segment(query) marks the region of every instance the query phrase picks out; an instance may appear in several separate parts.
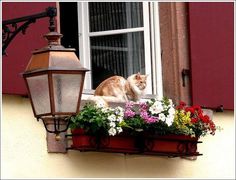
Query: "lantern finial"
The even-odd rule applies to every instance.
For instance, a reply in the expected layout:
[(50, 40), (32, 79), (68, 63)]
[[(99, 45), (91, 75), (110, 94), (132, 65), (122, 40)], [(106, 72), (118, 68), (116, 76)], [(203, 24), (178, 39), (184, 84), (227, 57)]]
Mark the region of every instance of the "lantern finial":
[(61, 45), (60, 42), (61, 37), (63, 37), (63, 35), (57, 32), (50, 32), (45, 35), (44, 36), (47, 40), (48, 41), (48, 45)]

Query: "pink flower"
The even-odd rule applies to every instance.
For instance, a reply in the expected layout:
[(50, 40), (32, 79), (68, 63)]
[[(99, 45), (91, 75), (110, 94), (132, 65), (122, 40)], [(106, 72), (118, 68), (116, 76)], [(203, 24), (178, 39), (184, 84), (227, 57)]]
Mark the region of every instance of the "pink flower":
[(159, 119), (157, 117), (151, 116), (148, 115), (147, 111), (141, 111), (140, 116), (142, 118), (148, 123), (153, 123), (157, 121)]
[(130, 101), (126, 103), (125, 108), (128, 109), (132, 108), (134, 106), (134, 102)]
[(141, 102), (139, 103), (140, 111), (147, 111), (148, 110), (148, 106), (145, 102)]
[(140, 117), (144, 119), (145, 120), (149, 118), (149, 116), (147, 112), (145, 111), (144, 111), (140, 113)]
[(135, 112), (133, 111), (129, 108), (127, 108), (124, 113), (124, 117), (127, 118), (131, 118), (135, 116)]
[(152, 116), (147, 119), (146, 120), (147, 123), (154, 123), (158, 121), (158, 118), (153, 116)]

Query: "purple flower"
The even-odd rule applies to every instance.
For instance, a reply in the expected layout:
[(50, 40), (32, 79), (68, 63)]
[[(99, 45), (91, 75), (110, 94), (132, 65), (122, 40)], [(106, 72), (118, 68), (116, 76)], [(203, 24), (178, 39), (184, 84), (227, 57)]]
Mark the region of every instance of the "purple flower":
[(158, 121), (158, 118), (153, 116), (152, 116), (147, 119), (146, 120), (147, 123), (154, 123)]
[(148, 113), (146, 112), (148, 111), (141, 111), (140, 113), (140, 117), (144, 119), (145, 120), (147, 120), (149, 117)]
[(135, 116), (135, 112), (133, 111), (129, 108), (127, 108), (124, 113), (124, 117), (127, 118), (131, 118)]
[(148, 110), (148, 106), (145, 102), (141, 102), (139, 103), (140, 111), (140, 112), (143, 111), (147, 111)]
[(134, 102), (130, 101), (126, 103), (125, 108), (128, 109), (132, 108), (134, 104)]
[(146, 112), (148, 111), (141, 111), (140, 113), (140, 117), (144, 119), (145, 121), (145, 122), (149, 123), (153, 123), (158, 121), (158, 118), (153, 116), (151, 116)]

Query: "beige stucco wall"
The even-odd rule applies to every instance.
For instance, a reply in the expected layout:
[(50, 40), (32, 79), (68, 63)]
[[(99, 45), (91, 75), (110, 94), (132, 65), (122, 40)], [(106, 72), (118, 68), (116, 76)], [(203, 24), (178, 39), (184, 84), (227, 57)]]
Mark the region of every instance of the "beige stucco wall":
[(202, 138), (203, 143), (198, 145), (198, 150), (204, 154), (193, 161), (179, 158), (171, 158), (154, 156), (128, 155), (117, 153), (80, 152), (71, 150), (66, 154), (53, 154), (47, 153), (46, 138), (46, 134), (42, 122), (37, 122), (33, 115), (30, 104), (28, 99), (18, 96), (3, 95), (2, 104), (1, 135), (1, 152), (1, 178), (59, 178), (108, 177), (119, 177), (123, 178), (127, 177), (138, 178), (142, 177), (163, 178), (235, 178), (235, 132), (234, 115), (232, 111), (226, 111), (223, 113), (214, 113), (214, 122), (224, 128), (222, 132), (217, 132), (215, 136), (210, 136)]

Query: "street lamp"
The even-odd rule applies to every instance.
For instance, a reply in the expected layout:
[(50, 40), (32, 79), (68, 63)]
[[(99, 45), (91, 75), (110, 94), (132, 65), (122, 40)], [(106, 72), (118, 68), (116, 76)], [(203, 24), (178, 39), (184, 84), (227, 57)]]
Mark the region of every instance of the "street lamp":
[(33, 111), (35, 117), (42, 120), (47, 131), (56, 134), (56, 140), (60, 139), (59, 133), (67, 131), (70, 122), (69, 119), (71, 116), (76, 115), (79, 111), (80, 104), (85, 74), (87, 69), (83, 68), (79, 60), (75, 54), (75, 49), (63, 47), (60, 43), (60, 39), (62, 35), (54, 31), (55, 27), (53, 19), (55, 17), (50, 17), (50, 26), (49, 28), (50, 32), (44, 36), (48, 42), (47, 46), (33, 52), (30, 60), (23, 75), (27, 88)]

